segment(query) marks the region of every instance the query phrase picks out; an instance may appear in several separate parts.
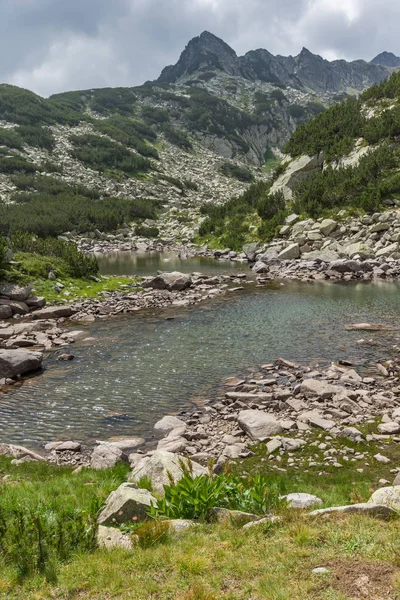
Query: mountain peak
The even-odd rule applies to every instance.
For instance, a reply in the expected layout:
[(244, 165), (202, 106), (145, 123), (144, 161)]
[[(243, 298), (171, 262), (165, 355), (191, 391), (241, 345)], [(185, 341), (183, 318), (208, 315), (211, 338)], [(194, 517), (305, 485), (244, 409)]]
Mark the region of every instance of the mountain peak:
[(397, 57), (394, 53), (385, 51), (376, 56), (371, 62), (372, 64), (379, 65), (387, 67), (400, 67), (400, 57)]
[(172, 83), (184, 75), (189, 75), (201, 69), (220, 70), (232, 75), (238, 75), (237, 57), (236, 52), (224, 41), (208, 31), (203, 31), (200, 35), (190, 40), (180, 57), (176, 65), (167, 67), (162, 71), (158, 81), (163, 82)]

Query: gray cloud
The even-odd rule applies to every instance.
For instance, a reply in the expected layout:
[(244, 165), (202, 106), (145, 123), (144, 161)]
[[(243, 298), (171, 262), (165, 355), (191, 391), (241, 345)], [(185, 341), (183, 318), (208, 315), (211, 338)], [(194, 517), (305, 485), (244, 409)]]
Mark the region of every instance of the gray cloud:
[(385, 49), (400, 54), (398, 31), (400, 8), (399, 0), (327, 0), (213, 0), (0, 0), (0, 51), (3, 58), (0, 68), (0, 80), (25, 87), (44, 95), (72, 89), (83, 89), (106, 86), (132, 86), (157, 77), (163, 67), (176, 61), (189, 39), (207, 29), (221, 37), (241, 55), (251, 49), (263, 47), (276, 54), (297, 54), (303, 46), (328, 58), (369, 59)]

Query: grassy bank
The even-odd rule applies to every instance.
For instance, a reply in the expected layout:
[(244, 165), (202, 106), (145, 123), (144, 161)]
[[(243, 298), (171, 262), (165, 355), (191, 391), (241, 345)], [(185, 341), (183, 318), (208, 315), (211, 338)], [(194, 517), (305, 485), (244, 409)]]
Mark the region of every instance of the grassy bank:
[[(301, 512), (279, 507), (281, 520), (245, 530), (233, 527), (203, 523), (181, 533), (150, 537), (146, 546), (127, 551), (118, 549), (106, 552), (95, 547), (95, 524), (97, 512), (110, 491), (124, 481), (127, 474), (126, 466), (104, 471), (87, 470), (73, 475), (70, 469), (40, 464), (11, 465), (9, 459), (0, 458), (0, 509), (2, 528), (0, 551), (0, 599), (15, 600), (69, 599), (90, 600), (133, 599), (196, 600), (347, 600), (358, 598), (372, 600), (400, 597), (400, 556), (398, 544), (400, 520), (385, 522), (359, 515), (346, 515), (310, 519)], [(391, 469), (400, 461), (400, 447), (392, 442), (365, 445), (344, 441), (330, 442), (333, 447), (367, 451), (369, 455), (360, 462), (345, 464), (340, 468), (322, 466), (323, 457), (314, 467), (306, 464), (319, 450), (309, 444), (325, 441), (326, 433), (314, 433), (306, 446), (295, 453), (298, 464), (294, 467), (289, 464), (290, 454), (280, 460), (268, 458), (263, 444), (254, 447), (254, 457), (231, 463), (230, 472), (236, 475), (263, 473), (268, 485), (278, 488), (281, 493), (300, 491), (317, 494), (326, 506), (366, 501), (382, 479), (392, 480)], [(372, 459), (376, 452), (384, 453), (392, 462), (384, 466)], [(42, 550), (38, 544), (37, 517), (42, 527)], [(312, 572), (316, 567), (325, 567), (329, 572), (319, 574)]]

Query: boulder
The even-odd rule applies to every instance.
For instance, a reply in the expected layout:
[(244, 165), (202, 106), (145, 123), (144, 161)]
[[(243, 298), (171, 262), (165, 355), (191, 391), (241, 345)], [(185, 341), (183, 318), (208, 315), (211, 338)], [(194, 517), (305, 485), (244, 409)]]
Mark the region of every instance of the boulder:
[(306, 493), (293, 493), (280, 497), (286, 500), (290, 508), (302, 509), (317, 505), (321, 505), (322, 501), (319, 497)]
[(164, 492), (164, 485), (170, 484), (169, 473), (175, 482), (180, 480), (184, 474), (181, 464), (186, 468), (191, 469), (194, 476), (208, 474), (208, 469), (197, 463), (181, 456), (170, 452), (157, 450), (154, 454), (145, 456), (137, 464), (135, 468), (129, 476), (129, 481), (137, 482), (143, 477), (149, 478), (152, 482), (152, 486), (154, 490), (161, 494)]
[(0, 444), (0, 455), (11, 457), (15, 459), (24, 459), (28, 457), (30, 460), (39, 462), (46, 461), (44, 457), (36, 452), (21, 446), (10, 444)]
[(286, 201), (290, 201), (293, 196), (293, 187), (300, 181), (306, 177), (313, 171), (321, 168), (323, 161), (322, 156), (317, 155), (313, 157), (303, 155), (289, 162), (285, 170), (271, 186), (270, 194), (282, 192)]
[(174, 429), (181, 427), (186, 427), (185, 422), (175, 416), (165, 416), (154, 425), (154, 430), (164, 433), (168, 433)]
[(313, 427), (321, 429), (328, 431), (335, 427), (335, 422), (331, 420), (325, 418), (317, 411), (307, 411), (309, 412), (302, 413), (299, 417), (301, 420), (307, 423)]
[(90, 467), (94, 469), (102, 469), (111, 468), (115, 466), (116, 464), (124, 462), (128, 463), (128, 456), (120, 449), (110, 444), (103, 443), (94, 448), (91, 457)]
[(247, 258), (249, 262), (254, 262), (258, 247), (258, 243), (248, 243), (243, 245), (243, 251)]
[(253, 271), (258, 274), (268, 273), (269, 271), (269, 267), (265, 263), (261, 261), (257, 261), (254, 265), (253, 267)]
[(42, 366), (42, 359), (43, 357), (41, 352), (35, 352), (21, 349), (11, 350), (0, 349), (0, 378), (12, 378), (20, 376), (27, 373), (39, 370)]
[(54, 319), (66, 317), (70, 317), (73, 313), (71, 306), (51, 306), (36, 311), (33, 313), (33, 317), (35, 320), (42, 319)]
[(238, 420), (239, 425), (252, 440), (260, 442), (264, 441), (271, 436), (278, 434), (283, 430), (282, 425), (274, 417), (264, 412), (257, 410), (244, 410), (239, 413)]
[(80, 442), (68, 441), (50, 442), (44, 446), (45, 450), (51, 451), (54, 450), (58, 452), (70, 451), (71, 452), (81, 452), (81, 446)]
[(348, 505), (315, 510), (308, 514), (312, 517), (321, 516), (336, 513), (362, 514), (387, 520), (392, 518), (398, 516), (397, 511), (385, 505), (369, 503), (360, 503), (358, 504)]
[(363, 440), (363, 436), (362, 434), (357, 428), (353, 427), (345, 427), (336, 435), (339, 437), (343, 437), (348, 439), (354, 442), (362, 442)]
[(324, 380), (309, 379), (305, 379), (301, 384), (301, 391), (307, 398), (318, 397), (325, 399), (329, 399), (344, 389), (340, 387), (330, 384)]
[(383, 505), (400, 512), (400, 485), (393, 485), (395, 486), (384, 487), (377, 490), (373, 493), (371, 497), (368, 501), (368, 504), (376, 504)]
[(358, 256), (363, 260), (373, 258), (375, 254), (372, 248), (361, 242), (356, 242), (354, 243), (348, 244), (344, 246), (343, 251), (344, 254), (352, 259), (353, 257)]
[(99, 547), (104, 549), (111, 550), (117, 548), (121, 548), (127, 550), (132, 550), (135, 545), (132, 540), (133, 536), (128, 534), (124, 534), (120, 529), (113, 527), (108, 527), (101, 525), (99, 525), (97, 533), (97, 542)]
[(320, 232), (324, 235), (327, 236), (335, 230), (337, 226), (337, 222), (332, 219), (323, 219), (319, 227)]
[(153, 495), (146, 489), (138, 489), (136, 485), (131, 483), (122, 483), (116, 491), (112, 491), (108, 498), (105, 505), (98, 517), (98, 523), (102, 525), (117, 525), (131, 523), (146, 520), (148, 511), (151, 506), (156, 506), (157, 502)]
[(336, 261), (335, 261), (330, 264), (330, 269), (339, 273), (357, 272), (361, 269), (359, 261), (353, 260), (341, 259)]
[(223, 508), (214, 507), (210, 511), (209, 516), (210, 520), (218, 523), (225, 524), (230, 524), (235, 526), (242, 527), (250, 522), (260, 521), (260, 517), (257, 515), (240, 511)]
[(11, 308), (8, 304), (6, 305), (0, 305), (0, 319), (6, 319), (11, 318), (13, 313)]
[(377, 249), (376, 256), (377, 258), (382, 257), (386, 257), (398, 251), (400, 245), (396, 242), (378, 250)]
[(26, 300), (26, 303), (29, 308), (33, 310), (43, 308), (47, 300), (43, 297), (31, 296)]
[(300, 248), (298, 243), (293, 243), (284, 249), (278, 254), (278, 258), (282, 260), (291, 260), (296, 259), (300, 257)]
[(10, 300), (14, 300), (24, 302), (27, 300), (31, 293), (33, 286), (31, 285), (24, 287), (18, 286), (20, 285), (4, 282), (0, 284), (0, 295), (10, 299)]
[(398, 422), (394, 421), (389, 421), (391, 422), (383, 423), (379, 424), (378, 427), (379, 433), (384, 434), (396, 434), (400, 432), (400, 425)]
[(0, 307), (4, 306), (8, 306), (11, 308), (12, 314), (24, 315), (29, 313), (29, 308), (25, 302), (13, 300), (5, 299), (0, 299)]
[(159, 290), (180, 291), (184, 290), (188, 288), (192, 285), (192, 281), (190, 276), (186, 274), (178, 272), (172, 272), (168, 273), (160, 273), (155, 277), (147, 280), (142, 283), (144, 288), (150, 288)]

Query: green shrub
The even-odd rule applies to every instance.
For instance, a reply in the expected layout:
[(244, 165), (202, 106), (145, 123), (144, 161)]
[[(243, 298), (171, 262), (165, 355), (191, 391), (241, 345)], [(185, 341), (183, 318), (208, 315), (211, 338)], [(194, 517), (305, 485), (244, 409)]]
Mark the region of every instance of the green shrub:
[(187, 151), (192, 150), (193, 148), (192, 144), (187, 135), (184, 131), (176, 129), (167, 124), (163, 129), (165, 137), (170, 143)]
[(119, 116), (115, 116), (108, 119), (97, 121), (95, 125), (96, 129), (121, 143), (137, 150), (142, 156), (151, 157), (158, 159), (159, 157), (157, 150), (146, 142), (145, 140), (156, 141), (157, 137), (151, 128), (141, 125), (129, 118)]
[(19, 135), (23, 142), (31, 146), (42, 148), (50, 151), (54, 149), (55, 141), (53, 135), (49, 129), (46, 129), (40, 126), (26, 125), (21, 125), (16, 131)]
[(88, 134), (80, 136), (71, 136), (71, 140), (75, 146), (74, 157), (93, 168), (101, 172), (111, 169), (115, 169), (131, 176), (148, 170), (152, 168), (149, 160), (145, 158), (132, 153), (123, 146), (106, 138)]
[(8, 129), (0, 128), (0, 146), (5, 146), (9, 148), (22, 149), (22, 140), (18, 132), (18, 129)]
[(159, 235), (159, 229), (156, 227), (150, 227), (140, 224), (136, 226), (135, 230), (135, 234), (138, 236), (149, 238), (157, 238)]
[(265, 515), (286, 505), (285, 501), (281, 500), (278, 489), (269, 487), (261, 474), (246, 480), (225, 474), (216, 476), (206, 475), (195, 477), (190, 473), (190, 463), (188, 469), (185, 468), (184, 476), (176, 483), (171, 481), (171, 485), (164, 485), (165, 496), (157, 501), (157, 507), (151, 507), (149, 514), (155, 518), (208, 520), (211, 508), (218, 507)]
[[(12, 249), (16, 252), (28, 253), (31, 255), (37, 255), (41, 257), (45, 257), (46, 261), (51, 261), (53, 258), (62, 260), (67, 267), (67, 271), (65, 275), (78, 278), (86, 277), (90, 275), (95, 275), (98, 271), (98, 266), (97, 259), (93, 256), (86, 256), (79, 251), (74, 243), (52, 238), (41, 239), (25, 232), (17, 232), (10, 237), (10, 244)], [(49, 270), (45, 261), (39, 261), (35, 266), (44, 270), (47, 274)], [(58, 263), (58, 267), (62, 268), (62, 264)]]
[(0, 204), (0, 233), (6, 234), (24, 231), (33, 233), (41, 237), (56, 236), (73, 229), (81, 233), (98, 229), (102, 231), (113, 231), (124, 223), (139, 219), (153, 219), (158, 205), (156, 201), (144, 199), (128, 200), (117, 198), (106, 198), (98, 200), (88, 201), (88, 198), (80, 195), (75, 195), (71, 192), (56, 195), (35, 193), (31, 194), (22, 194), (23, 202), (12, 204)]
[(19, 156), (14, 155), (12, 156), (0, 156), (0, 173), (10, 174), (19, 173), (34, 173), (38, 168), (37, 166), (29, 162), (23, 158)]

